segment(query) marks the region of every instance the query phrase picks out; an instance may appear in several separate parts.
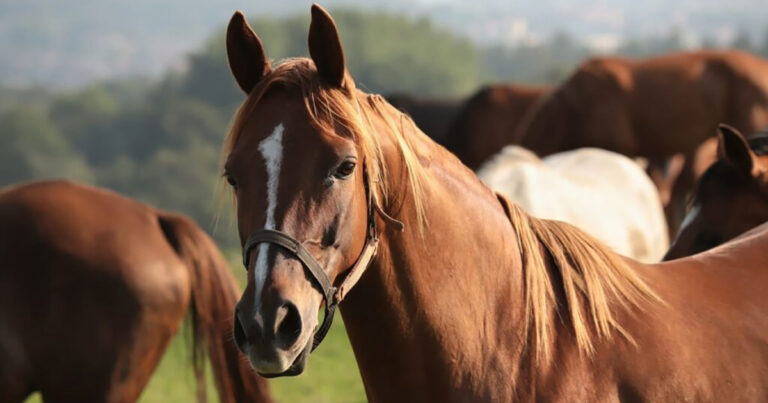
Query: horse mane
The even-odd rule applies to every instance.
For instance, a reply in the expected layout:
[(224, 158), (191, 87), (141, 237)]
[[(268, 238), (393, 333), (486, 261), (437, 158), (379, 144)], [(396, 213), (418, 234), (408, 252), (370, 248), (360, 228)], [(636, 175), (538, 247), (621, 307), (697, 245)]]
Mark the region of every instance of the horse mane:
[(587, 355), (593, 355), (595, 348), (595, 339), (602, 338), (609, 339), (615, 330), (633, 344), (632, 336), (621, 326), (616, 315), (616, 308), (642, 308), (647, 301), (663, 301), (627, 263), (623, 258), (578, 228), (563, 222), (535, 218), (501, 195), (497, 195), (516, 232), (523, 263), (525, 303), (525, 332), (529, 346), (535, 355), (535, 362), (539, 365), (549, 364), (552, 358), (553, 328), (558, 318), (563, 318), (575, 336), (579, 349)]
[(384, 122), (387, 130), (399, 149), (404, 165), (408, 181), (408, 189), (413, 199), (418, 225), (422, 234), (426, 221), (423, 199), (422, 166), (412, 143), (414, 136), (407, 136), (408, 132), (421, 134), (412, 119), (392, 106), (379, 94), (368, 94), (356, 89), (353, 81), (349, 74), (345, 73), (344, 83), (341, 88), (333, 88), (322, 82), (317, 72), (314, 62), (308, 58), (287, 58), (276, 64), (271, 72), (260, 80), (237, 111), (226, 139), (222, 153), (222, 165), (237, 143), (247, 119), (251, 116), (256, 105), (270, 89), (280, 85), (298, 89), (301, 93), (307, 110), (314, 124), (323, 131), (351, 138), (361, 147), (372, 183), (376, 184), (375, 197), (381, 197), (386, 205), (391, 191), (387, 187), (386, 173), (388, 171), (379, 137), (385, 134), (374, 125), (373, 118), (377, 118)]

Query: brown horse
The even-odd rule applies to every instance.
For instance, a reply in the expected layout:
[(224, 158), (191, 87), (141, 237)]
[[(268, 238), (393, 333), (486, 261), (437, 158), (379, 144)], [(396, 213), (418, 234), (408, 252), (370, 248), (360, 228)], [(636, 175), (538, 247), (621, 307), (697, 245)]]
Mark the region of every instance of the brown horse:
[(620, 257), (570, 225), (533, 218), (488, 189), (450, 153), (433, 142), (380, 97), (357, 90), (345, 68), (344, 53), (335, 24), (327, 12), (314, 5), (309, 33), (310, 58), (289, 59), (273, 66), (269, 64), (260, 41), (239, 12), (231, 19), (227, 36), (228, 59), (236, 80), (248, 95), (238, 113), (225, 146), (225, 176), (235, 189), (239, 232), (243, 243), (249, 283), (236, 309), (235, 339), (258, 372), (272, 376), (299, 374), (307, 363), (320, 307), (324, 302), (330, 313), (338, 301), (370, 401), (757, 401), (768, 397), (765, 374), (768, 369), (768, 304), (763, 292), (768, 282), (768, 228), (705, 256), (649, 266)]
[(668, 260), (697, 253), (719, 245), (763, 223), (768, 221), (768, 132), (756, 135), (746, 139), (735, 129), (728, 126), (721, 126), (717, 144), (718, 160), (706, 170), (695, 188), (690, 209), (677, 236), (664, 259)]
[(447, 148), (455, 154), (464, 164), (473, 169), (477, 169), (492, 156), (501, 151), (504, 146), (513, 143), (515, 131), (525, 115), (535, 103), (552, 89), (548, 87), (537, 87), (502, 84), (486, 86), (473, 95), (461, 108), (452, 126), (445, 143)]
[(451, 99), (424, 97), (418, 97), (402, 94), (391, 94), (385, 98), (390, 104), (409, 115), (419, 128), (428, 135), (435, 141), (441, 144), (445, 144), (451, 124), (454, 120), (461, 105), (461, 100), (457, 99)]
[(661, 195), (662, 203), (666, 206), (665, 211), (670, 237), (678, 232), (680, 223), (685, 215), (688, 201), (696, 183), (710, 166), (717, 160), (717, 137), (713, 136), (702, 143), (691, 153), (686, 157), (681, 154), (677, 154), (668, 161), (665, 173), (658, 170), (650, 171), (653, 181), (659, 189)]
[[(703, 51), (692, 53), (679, 53), (646, 59), (594, 58), (584, 63), (524, 120), (515, 136), (517, 143), (543, 156), (580, 147), (599, 147), (634, 157), (645, 157), (649, 162), (649, 172), (655, 181), (666, 176), (665, 162), (678, 152), (690, 159), (700, 143), (715, 134), (719, 123), (724, 122), (744, 132), (754, 132), (768, 126), (768, 62), (742, 51)], [(669, 213), (668, 218), (673, 224), (681, 218)], [(691, 178), (682, 178), (690, 187), (695, 181)], [(686, 194), (690, 188), (680, 190)], [(663, 195), (665, 186), (660, 186)]]
[(45, 402), (134, 402), (140, 395), (187, 311), (191, 313), (194, 344), (193, 357), (200, 396), (204, 395), (203, 352), (207, 348), (221, 402), (270, 401), (266, 383), (250, 370), (231, 341), (231, 312), (237, 300), (238, 289), (224, 259), (211, 239), (190, 220), (179, 215), (166, 213), (107, 191), (63, 181), (49, 181), (11, 187), (0, 192), (0, 326), (0, 402), (22, 402), (31, 392), (40, 391)]

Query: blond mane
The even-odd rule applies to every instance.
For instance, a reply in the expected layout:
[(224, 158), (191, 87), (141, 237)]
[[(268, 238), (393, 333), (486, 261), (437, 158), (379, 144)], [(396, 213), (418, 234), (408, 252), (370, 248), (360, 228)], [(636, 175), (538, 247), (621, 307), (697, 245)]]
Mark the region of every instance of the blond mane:
[[(380, 139), (382, 135), (389, 135), (399, 148), (408, 180), (408, 189), (414, 203), (418, 226), (421, 232), (426, 224), (424, 210), (421, 165), (411, 143), (414, 133), (421, 133), (411, 119), (387, 103), (381, 95), (367, 94), (357, 90), (351, 77), (347, 74), (342, 88), (331, 88), (321, 82), (313, 61), (307, 58), (288, 58), (276, 64), (271, 72), (260, 81), (237, 110), (222, 151), (222, 166), (243, 133), (243, 127), (258, 103), (270, 89), (279, 84), (298, 89), (302, 94), (305, 106), (314, 124), (322, 130), (351, 138), (361, 147), (372, 182), (376, 184), (374, 195), (386, 205), (391, 194), (386, 176), (387, 169)], [(385, 123), (387, 133), (383, 133), (375, 128), (373, 118), (378, 118)]]
[[(584, 232), (569, 224), (557, 221), (538, 219), (531, 216), (501, 195), (497, 195), (503, 206), (516, 232), (523, 261), (525, 304), (525, 328), (531, 350), (535, 352), (535, 362), (540, 365), (549, 363), (552, 357), (553, 329), (556, 320), (561, 316), (573, 332), (580, 350), (589, 356), (594, 352), (596, 338), (610, 339), (615, 330), (633, 344), (633, 338), (619, 323), (615, 312), (616, 308), (641, 309), (649, 301), (663, 302), (660, 298), (621, 257)], [(551, 257), (552, 266), (546, 262)]]

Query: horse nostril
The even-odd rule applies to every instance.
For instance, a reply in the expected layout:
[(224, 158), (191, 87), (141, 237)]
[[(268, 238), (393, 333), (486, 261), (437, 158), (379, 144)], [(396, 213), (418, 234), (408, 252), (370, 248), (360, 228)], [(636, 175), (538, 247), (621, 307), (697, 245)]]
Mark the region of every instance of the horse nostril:
[(235, 309), (234, 324), (234, 336), (235, 342), (237, 346), (241, 351), (245, 352), (246, 341), (247, 339), (245, 331), (240, 319), (239, 310), (238, 308)]
[(287, 302), (278, 309), (276, 317), (276, 324), (275, 341), (278, 346), (285, 349), (292, 347), (296, 342), (301, 334), (302, 326), (301, 318), (297, 308), (293, 303)]

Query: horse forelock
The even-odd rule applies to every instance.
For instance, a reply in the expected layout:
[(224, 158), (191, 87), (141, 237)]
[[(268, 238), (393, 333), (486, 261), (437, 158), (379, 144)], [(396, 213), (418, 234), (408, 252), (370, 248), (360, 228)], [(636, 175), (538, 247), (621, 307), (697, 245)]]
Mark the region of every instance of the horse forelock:
[[(355, 88), (354, 82), (347, 72), (343, 88), (333, 88), (326, 85), (319, 76), (313, 61), (308, 58), (288, 58), (276, 64), (272, 71), (257, 84), (238, 109), (233, 119), (222, 150), (221, 167), (237, 144), (247, 120), (251, 117), (258, 102), (272, 89), (280, 85), (297, 88), (302, 95), (306, 109), (313, 123), (324, 131), (350, 137), (361, 147), (369, 174), (376, 187), (376, 194), (386, 203), (393, 189), (388, 187), (386, 162), (380, 136), (389, 135), (398, 148), (408, 179), (408, 190), (412, 197), (417, 219), (417, 225), (422, 231), (426, 223), (423, 195), (422, 167), (412, 144), (412, 137), (407, 134), (418, 130), (411, 118), (394, 108), (380, 95), (363, 93)], [(387, 133), (382, 133), (375, 125), (375, 118), (383, 122)]]
[(616, 315), (619, 308), (630, 309), (641, 309), (650, 302), (664, 303), (646, 282), (619, 256), (581, 230), (562, 222), (538, 219), (529, 215), (519, 207), (500, 196), (516, 233), (523, 262), (525, 301), (525, 328), (530, 349), (534, 354), (536, 365), (543, 366), (550, 364), (552, 358), (553, 328), (560, 318), (566, 318), (567, 325), (575, 336), (579, 349), (588, 356), (595, 352), (595, 339), (610, 338), (615, 331), (634, 344), (634, 339), (621, 325)]

